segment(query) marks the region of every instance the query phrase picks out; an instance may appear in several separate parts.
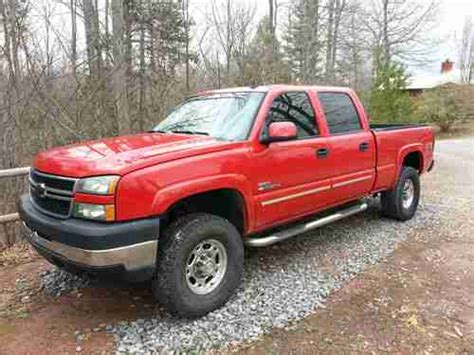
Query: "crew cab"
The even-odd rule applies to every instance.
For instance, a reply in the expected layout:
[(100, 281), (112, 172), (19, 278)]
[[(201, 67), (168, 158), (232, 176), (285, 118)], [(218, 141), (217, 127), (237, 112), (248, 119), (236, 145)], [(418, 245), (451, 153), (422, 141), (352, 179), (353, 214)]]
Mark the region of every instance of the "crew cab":
[(348, 88), (332, 87), (275, 85), (206, 91), (185, 100), (149, 132), (85, 142), (57, 148), (36, 154), (30, 173), (30, 192), (19, 199), (19, 212), (29, 232), (27, 238), (33, 247), (50, 262), (71, 272), (137, 281), (150, 280), (155, 297), (173, 314), (188, 317), (201, 316), (223, 305), (239, 285), (244, 264), (244, 246), (266, 246), (367, 209), (368, 198), (381, 194), (381, 210), (384, 215), (402, 221), (410, 219), (416, 211), (420, 196), (420, 176), (433, 167), (434, 134), (429, 126), (396, 124), (370, 125), (365, 111), (354, 91)]

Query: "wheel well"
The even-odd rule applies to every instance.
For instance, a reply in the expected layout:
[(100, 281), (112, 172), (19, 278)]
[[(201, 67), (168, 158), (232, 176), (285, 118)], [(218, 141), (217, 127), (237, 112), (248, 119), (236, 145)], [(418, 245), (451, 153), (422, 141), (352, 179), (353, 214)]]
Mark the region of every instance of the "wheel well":
[(244, 199), (238, 191), (231, 189), (218, 189), (189, 196), (177, 202), (170, 207), (164, 217), (161, 228), (163, 228), (175, 219), (187, 214), (194, 213), (207, 213), (223, 217), (233, 224), (242, 235), (245, 229), (245, 208)]
[(421, 172), (422, 166), (422, 156), (421, 152), (417, 151), (418, 152), (413, 152), (408, 154), (405, 157), (403, 161), (403, 166), (409, 166), (414, 168)]

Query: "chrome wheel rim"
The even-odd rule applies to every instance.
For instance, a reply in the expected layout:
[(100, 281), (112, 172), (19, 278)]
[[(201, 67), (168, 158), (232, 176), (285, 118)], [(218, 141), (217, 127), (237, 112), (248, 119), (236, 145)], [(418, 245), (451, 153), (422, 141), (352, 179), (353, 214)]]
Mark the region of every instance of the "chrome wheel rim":
[(227, 266), (227, 253), (223, 244), (215, 239), (207, 239), (196, 245), (190, 253), (186, 261), (185, 276), (187, 285), (193, 293), (201, 295), (208, 294), (217, 288), (222, 281), (226, 272)]
[(414, 200), (415, 194), (415, 189), (413, 181), (411, 179), (407, 179), (404, 183), (402, 193), (402, 204), (405, 209), (406, 209), (410, 208)]

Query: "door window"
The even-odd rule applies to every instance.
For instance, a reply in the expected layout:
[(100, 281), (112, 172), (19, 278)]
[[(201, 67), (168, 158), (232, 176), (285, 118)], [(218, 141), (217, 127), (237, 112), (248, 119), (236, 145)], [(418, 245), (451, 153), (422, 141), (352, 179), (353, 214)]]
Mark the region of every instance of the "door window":
[(335, 134), (347, 132), (358, 131), (362, 129), (357, 111), (351, 99), (348, 95), (341, 93), (328, 93), (319, 93), (318, 97), (322, 106), (328, 127), (331, 134)]
[(316, 125), (314, 112), (309, 98), (305, 92), (289, 92), (276, 97), (271, 106), (267, 120), (267, 124), (275, 122), (288, 121), (293, 122), (297, 128), (297, 139), (303, 139), (318, 135), (318, 130)]

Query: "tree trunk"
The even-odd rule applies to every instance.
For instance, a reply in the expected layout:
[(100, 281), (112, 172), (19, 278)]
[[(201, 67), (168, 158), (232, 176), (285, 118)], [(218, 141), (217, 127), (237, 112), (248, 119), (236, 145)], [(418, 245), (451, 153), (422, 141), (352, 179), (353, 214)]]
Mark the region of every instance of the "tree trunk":
[(11, 50), (13, 66), (15, 74), (15, 82), (20, 79), (21, 75), (19, 56), (19, 42), (17, 18), (16, 17), (17, 0), (9, 0), (9, 14), (10, 32), (12, 51)]
[(145, 111), (144, 107), (145, 105), (145, 73), (146, 69), (145, 54), (145, 36), (146, 32), (145, 15), (145, 7), (142, 0), (140, 0), (140, 7), (141, 11), (140, 18), (140, 28), (139, 51), (139, 72), (140, 76), (139, 91), (139, 107), (138, 122), (139, 130), (142, 131), (144, 130), (144, 121)]
[(328, 7), (328, 16), (327, 31), (326, 54), (325, 76), (327, 81), (332, 82), (333, 70), (333, 61), (332, 63), (333, 56), (334, 34), (333, 28), (334, 20), (335, 4), (335, 0), (329, 0)]
[(111, 55), (110, 50), (111, 52), (110, 41), (110, 29), (109, 24), (110, 10), (110, 0), (105, 0), (105, 19), (104, 28), (105, 32), (104, 59), (104, 66), (108, 71), (111, 65), (110, 61)]
[(71, 70), (74, 76), (76, 76), (77, 58), (77, 20), (76, 13), (77, 9), (76, 4), (76, 0), (70, 0), (71, 22), (71, 59), (70, 57), (71, 63)]
[(189, 51), (189, 44), (190, 40), (189, 35), (189, 0), (182, 0), (183, 2), (183, 14), (185, 38), (185, 75), (186, 93), (189, 94), (190, 88), (190, 74)]
[[(19, 89), (20, 72), (19, 47), (21, 32), (17, 24), (17, 0), (0, 0), (0, 22), (3, 26), (3, 53), (6, 63), (4, 63), (7, 71), (3, 77), (7, 79), (1, 82), (4, 92), (0, 92), (0, 105), (2, 108), (0, 111), (0, 165), (6, 168), (12, 168), (17, 166), (19, 156), (21, 148), (18, 143), (19, 131), (19, 123), (18, 121), (20, 108), (18, 105), (21, 93)], [(10, 203), (14, 197), (18, 192), (18, 185), (12, 181), (5, 184), (6, 190), (2, 197), (4, 202), (0, 204), (0, 214), (11, 212), (10, 207)], [(14, 229), (3, 226), (5, 237), (4, 243), (7, 247), (13, 245), (16, 239)]]
[(86, 44), (87, 60), (89, 67), (90, 74), (93, 76), (98, 76), (100, 73), (100, 57), (99, 44), (100, 40), (99, 33), (99, 29), (98, 14), (95, 0), (83, 0), (84, 24), (85, 28)]
[(226, 74), (228, 79), (230, 75), (230, 65), (232, 53), (232, 44), (231, 35), (232, 27), (231, 20), (232, 22), (231, 4), (231, 0), (227, 0), (227, 20), (226, 41)]
[(388, 10), (390, 0), (383, 0), (383, 48), (382, 61), (384, 65), (387, 65), (390, 61), (390, 46), (388, 28), (389, 25)]
[(132, 19), (130, 13), (130, 0), (118, 0), (122, 2), (124, 30), (123, 35), (123, 41), (125, 49), (125, 55), (124, 59), (126, 64), (126, 78), (129, 79), (131, 78), (132, 70), (132, 42), (131, 38), (132, 32)]
[(335, 78), (337, 61), (337, 53), (339, 45), (339, 32), (341, 21), (342, 16), (345, 9), (346, 4), (346, 0), (336, 0), (334, 26), (332, 42), (333, 42), (332, 47), (332, 56), (331, 60), (332, 68), (332, 79), (334, 82)]
[(304, 23), (305, 21), (306, 43), (302, 43), (302, 47), (304, 51), (305, 55), (303, 56), (304, 60), (304, 64), (303, 79), (305, 84), (311, 84), (318, 80), (319, 76), (318, 68), (321, 49), (319, 39), (320, 14), (319, 9), (319, 0), (305, 0)]
[(102, 53), (101, 40), (99, 20), (98, 7), (98, 0), (95, 0), (94, 4), (93, 21), (93, 43), (95, 48), (96, 58), (97, 72), (99, 76), (101, 74), (102, 66)]
[(275, 58), (276, 50), (276, 36), (275, 32), (276, 26), (276, 15), (275, 0), (269, 0), (269, 31), (271, 38), (271, 58), (272, 62)]
[(113, 69), (113, 81), (115, 96), (117, 115), (117, 129), (119, 133), (129, 133), (131, 129), (129, 114), (129, 105), (127, 91), (128, 91), (127, 80), (127, 67), (125, 35), (124, 0), (114, 0), (112, 3), (112, 15), (113, 49), (114, 68)]

